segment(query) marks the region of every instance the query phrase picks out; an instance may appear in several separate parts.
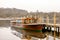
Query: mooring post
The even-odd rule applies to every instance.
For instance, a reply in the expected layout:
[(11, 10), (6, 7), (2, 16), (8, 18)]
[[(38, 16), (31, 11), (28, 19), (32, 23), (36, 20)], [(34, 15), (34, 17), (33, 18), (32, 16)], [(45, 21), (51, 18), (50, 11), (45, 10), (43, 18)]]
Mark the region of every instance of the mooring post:
[(56, 28), (56, 13), (54, 13), (54, 40), (56, 40), (55, 38), (56, 36), (56, 32), (55, 34)]
[(30, 40), (31, 40), (31, 36), (27, 35), (27, 39)]
[[(47, 14), (46, 25), (48, 28), (49, 18)], [(47, 30), (47, 35), (45, 36), (47, 36), (46, 40), (48, 40), (48, 35), (49, 37), (48, 32)]]
[[(41, 24), (42, 22), (42, 16), (40, 14), (39, 21)], [(39, 39), (37, 40), (41, 40), (43, 39)], [(43, 25), (42, 24), (42, 26), (43, 26)], [(41, 31), (41, 33), (42, 33), (42, 32)]]
[(42, 19), (40, 15), (40, 23), (42, 23)]
[(59, 39), (60, 37), (60, 26), (59, 28)]
[(40, 40), (42, 40), (41, 38)]

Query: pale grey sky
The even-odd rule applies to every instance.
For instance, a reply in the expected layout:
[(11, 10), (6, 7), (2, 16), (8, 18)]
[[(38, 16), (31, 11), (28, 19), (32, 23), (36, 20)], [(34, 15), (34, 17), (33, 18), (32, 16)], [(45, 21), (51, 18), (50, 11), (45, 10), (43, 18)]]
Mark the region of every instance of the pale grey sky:
[(22, 9), (26, 10), (30, 12), (31, 11), (36, 11), (37, 10), (45, 12), (55, 11), (59, 12), (60, 10), (60, 0), (0, 0), (0, 7), (9, 8), (15, 8)]

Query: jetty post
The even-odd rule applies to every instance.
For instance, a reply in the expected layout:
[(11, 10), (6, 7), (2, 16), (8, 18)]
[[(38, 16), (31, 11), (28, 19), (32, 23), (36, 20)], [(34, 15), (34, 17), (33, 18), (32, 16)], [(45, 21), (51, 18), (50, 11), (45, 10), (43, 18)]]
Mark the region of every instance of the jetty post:
[[(48, 27), (49, 20), (49, 16), (47, 15), (46, 14), (47, 19), (46, 20), (46, 26)], [(47, 35), (46, 40), (48, 40), (49, 34), (48, 36), (48, 31), (46, 35), (46, 37)]]
[(56, 29), (56, 13), (54, 13), (54, 40), (57, 40), (55, 39), (56, 37), (56, 31), (55, 33)]

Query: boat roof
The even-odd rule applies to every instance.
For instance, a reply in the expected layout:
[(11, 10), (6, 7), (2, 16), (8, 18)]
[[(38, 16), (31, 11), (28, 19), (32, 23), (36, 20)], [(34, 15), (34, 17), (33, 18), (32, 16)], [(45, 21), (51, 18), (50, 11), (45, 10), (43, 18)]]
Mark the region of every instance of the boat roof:
[[(53, 25), (55, 24), (51, 23), (46, 24), (48, 23), (31, 23), (27, 24), (19, 24), (22, 25), (38, 25), (42, 24), (43, 26), (43, 24), (51, 26), (55, 26)], [(60, 27), (60, 24), (56, 24), (54, 25), (59, 27)], [(17, 22), (15, 21), (10, 21), (13, 22)]]
[[(43, 23), (30, 23), (28, 24), (19, 24), (22, 25), (41, 25), (39, 24), (44, 25), (42, 24), (47, 25), (54, 26), (54, 24), (48, 23), (49, 24)], [(55, 24), (55, 26), (60, 26), (60, 24)]]

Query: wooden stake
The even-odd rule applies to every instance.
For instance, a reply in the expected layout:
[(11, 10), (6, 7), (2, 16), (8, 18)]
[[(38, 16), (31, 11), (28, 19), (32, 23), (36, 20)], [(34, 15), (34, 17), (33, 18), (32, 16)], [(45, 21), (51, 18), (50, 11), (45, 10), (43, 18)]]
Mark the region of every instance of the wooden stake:
[(27, 35), (27, 39), (30, 40), (31, 40), (31, 36)]
[[(46, 25), (48, 28), (49, 19), (48, 15), (47, 16)], [(46, 40), (48, 40), (48, 33), (47, 31), (47, 36)]]
[(46, 22), (47, 20), (47, 26), (49, 22), (49, 18), (47, 14), (47, 18)]
[(27, 17), (28, 19), (25, 20), (27, 20), (26, 23), (29, 23), (29, 17), (28, 15)]
[(42, 23), (42, 16), (39, 17), (39, 22)]
[(41, 38), (40, 40), (42, 40)]
[(56, 28), (56, 14), (54, 14), (54, 40), (56, 40), (55, 38), (56, 36), (56, 32), (55, 34)]
[[(42, 16), (39, 17), (39, 22), (42, 23)], [(41, 40), (43, 39), (38, 39)]]

